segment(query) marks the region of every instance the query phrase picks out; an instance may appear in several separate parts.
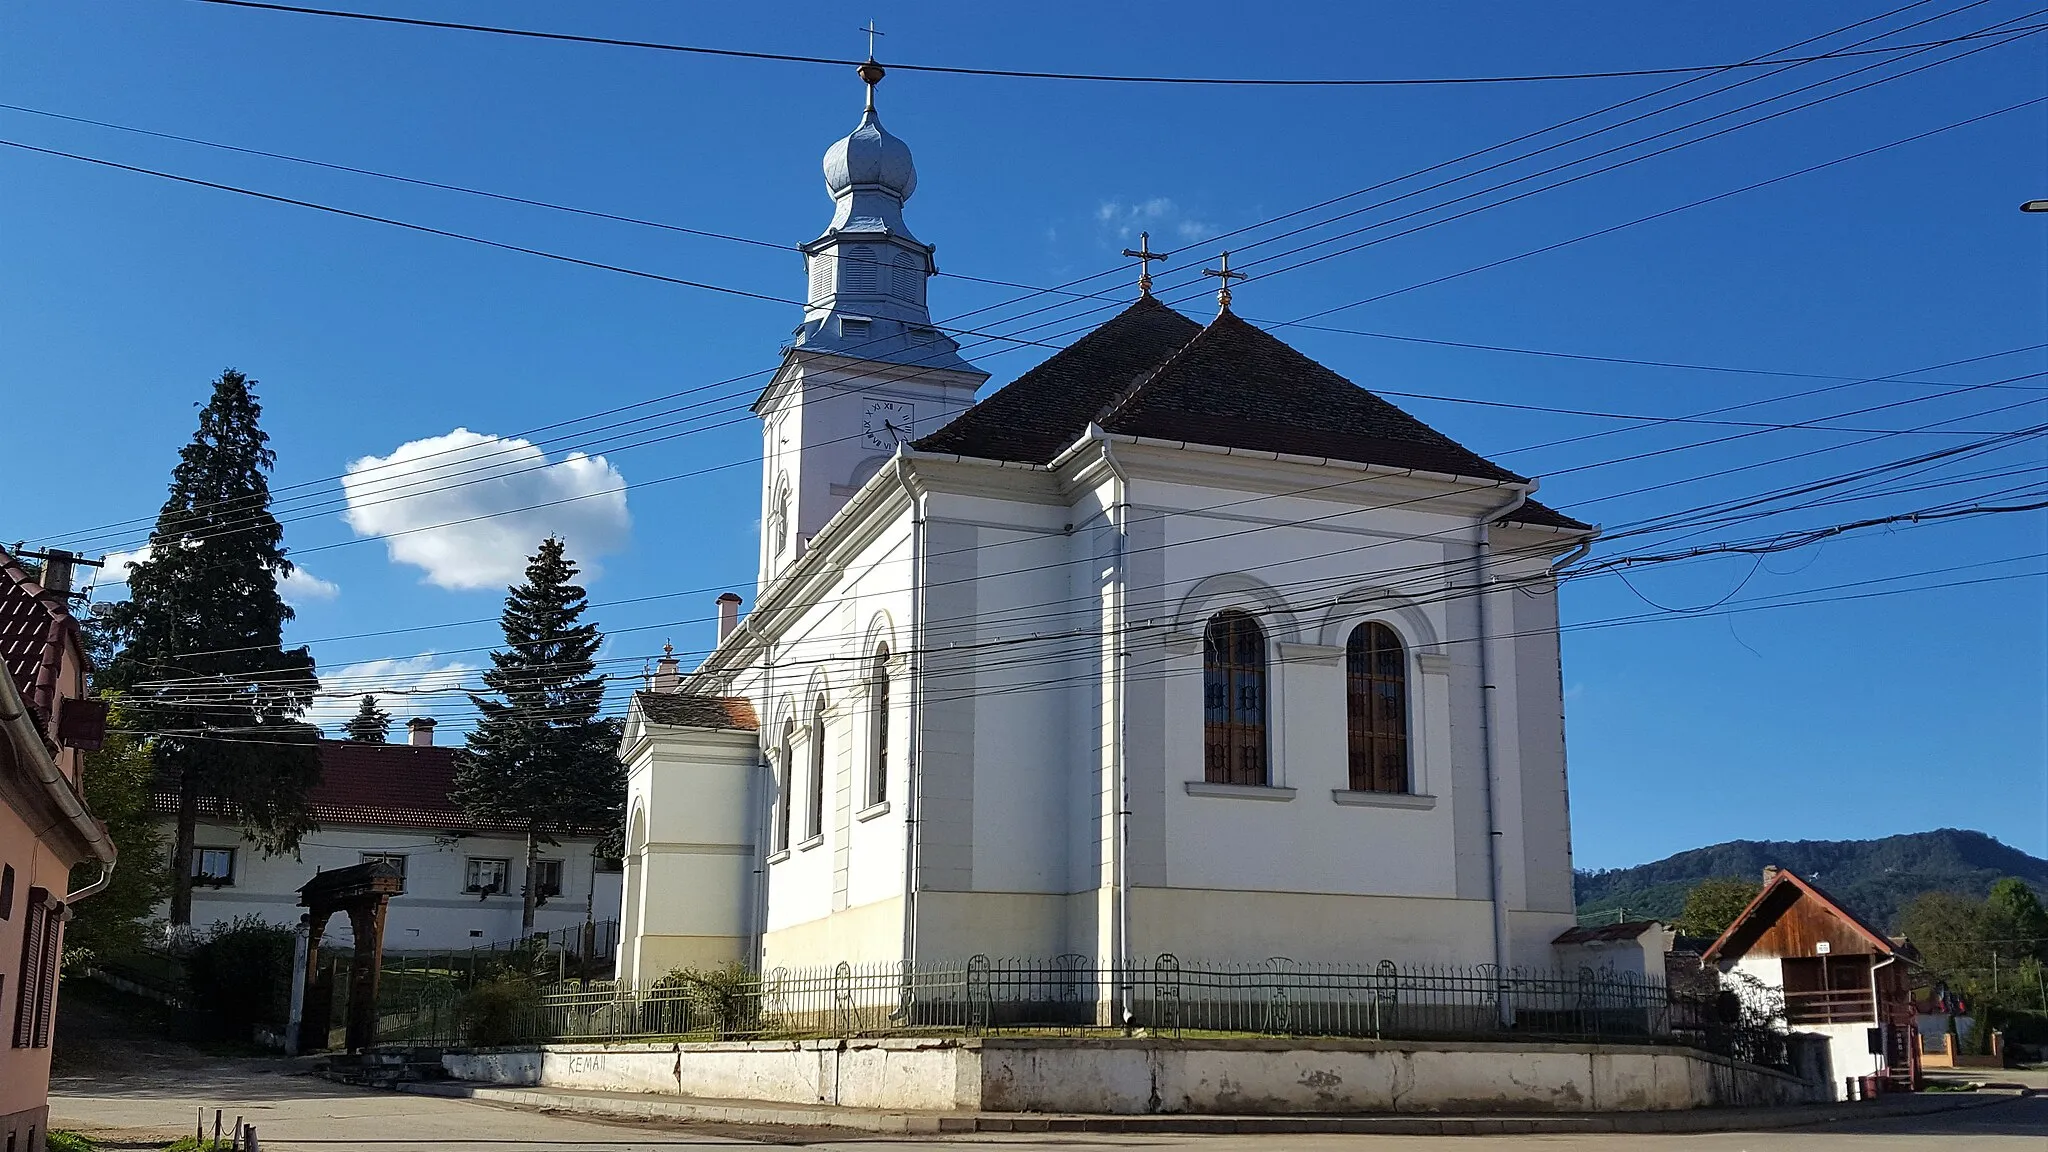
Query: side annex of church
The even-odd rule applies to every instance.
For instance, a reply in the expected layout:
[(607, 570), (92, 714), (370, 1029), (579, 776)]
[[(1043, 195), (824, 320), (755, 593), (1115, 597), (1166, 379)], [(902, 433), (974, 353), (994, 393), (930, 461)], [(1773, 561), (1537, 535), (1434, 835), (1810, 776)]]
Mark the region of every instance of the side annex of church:
[(1142, 293), (1135, 303), (977, 404), (985, 376), (933, 322), (925, 299), (934, 253), (903, 221), (917, 178), (908, 147), (880, 126), (872, 61), (861, 125), (825, 153), (834, 218), (805, 251), (810, 301), (781, 368), (753, 407), (763, 430), (760, 576), (750, 612), (725, 611), (717, 648), (692, 672), (667, 661), (631, 703), (622, 754), (630, 770), (620, 977), (642, 988), (673, 969), (741, 961), (760, 970), (985, 956), (1146, 963), (1161, 954), (1223, 962), (1550, 966), (1552, 940), (1574, 922), (1555, 566), (1591, 543), (1594, 530), (1531, 499), (1538, 483), (1487, 461), (1232, 313), (1227, 303), (1204, 325)]

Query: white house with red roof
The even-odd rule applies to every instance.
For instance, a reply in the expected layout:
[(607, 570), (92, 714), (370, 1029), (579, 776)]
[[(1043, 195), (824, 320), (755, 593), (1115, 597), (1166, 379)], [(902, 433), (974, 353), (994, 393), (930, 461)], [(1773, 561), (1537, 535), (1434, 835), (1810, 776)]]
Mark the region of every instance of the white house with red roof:
[[(266, 856), (242, 841), (233, 823), (203, 809), (192, 860), (192, 922), (199, 927), (253, 913), (272, 923), (291, 925), (299, 921), (298, 889), (318, 872), (381, 859), (394, 863), (404, 877), (405, 891), (390, 902), (385, 932), (386, 951), (450, 951), (514, 940), (521, 935), (522, 901), (519, 878), (526, 851), (523, 832), (477, 824), (451, 800), (456, 749), (434, 744), (434, 721), (416, 718), (408, 723), (408, 743), (318, 741), (321, 777), (310, 798), (316, 828), (302, 840), (297, 854)], [(596, 857), (597, 836), (566, 837), (541, 851), (542, 900), (534, 931), (558, 932), (618, 916), (621, 877), (616, 862)], [(336, 921), (329, 943), (346, 943), (346, 921)], [(175, 796), (159, 795), (158, 812), (173, 813)]]
[(780, 369), (753, 406), (763, 430), (761, 555), (751, 612), (723, 597), (717, 648), (688, 674), (670, 664), (630, 706), (626, 976), (644, 983), (676, 964), (740, 960), (767, 968), (990, 956), (1144, 961), (1165, 953), (1208, 960), (1547, 966), (1574, 919), (1555, 566), (1590, 544), (1594, 529), (1532, 500), (1539, 483), (1488, 461), (1233, 313), (1225, 289), (1213, 318), (1191, 319), (1142, 291), (1138, 300), (995, 393), (926, 310), (933, 249), (908, 231), (902, 208), (918, 183), (908, 147), (880, 126), (869, 63), (869, 107), (823, 162), (835, 215), (807, 253), (809, 301)]

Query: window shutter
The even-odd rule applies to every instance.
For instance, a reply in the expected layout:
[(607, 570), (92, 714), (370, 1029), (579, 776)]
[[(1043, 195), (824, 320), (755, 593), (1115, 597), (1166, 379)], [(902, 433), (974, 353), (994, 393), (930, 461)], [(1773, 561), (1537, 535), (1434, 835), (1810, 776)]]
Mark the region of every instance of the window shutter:
[(43, 910), (43, 951), (32, 1039), (32, 1047), (47, 1048), (50, 1043), (56, 984), (58, 973), (62, 930), (63, 904), (52, 900)]
[(810, 302), (814, 304), (821, 302), (832, 293), (832, 264), (837, 258), (830, 254), (821, 254), (810, 257)]
[(42, 983), (39, 970), (43, 952), (42, 939), (44, 924), (41, 914), (41, 905), (48, 892), (39, 887), (30, 889), (24, 926), (23, 950), (17, 987), (17, 1012), (11, 1044), (17, 1048), (30, 1048), (34, 1033), (37, 992)]
[(859, 294), (873, 294), (878, 290), (879, 272), (875, 248), (867, 245), (854, 245), (847, 249), (842, 259), (840, 282), (845, 292)]

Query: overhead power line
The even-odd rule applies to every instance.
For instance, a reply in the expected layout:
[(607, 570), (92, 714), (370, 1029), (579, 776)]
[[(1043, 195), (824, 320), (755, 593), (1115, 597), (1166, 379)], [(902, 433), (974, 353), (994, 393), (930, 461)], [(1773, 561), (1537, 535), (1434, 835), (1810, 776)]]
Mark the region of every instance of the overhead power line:
[[(1411, 175), (1418, 176), (1496, 151), (1501, 148), (1510, 146), (1534, 138), (1554, 129), (1564, 127), (1596, 117), (1610, 111), (1618, 110), (1676, 89), (1685, 87), (1697, 81), (1699, 76), (1691, 79), (1683, 80), (1650, 93), (1626, 99), (1618, 103), (1573, 117), (1549, 128), (1537, 129), (1496, 145), (1492, 145), (1453, 159), (1437, 163), (1419, 170)], [(1912, 2), (1890, 11), (1856, 21), (1827, 33), (1795, 42), (1780, 49), (1781, 54), (1850, 30), (1887, 19), (1892, 16), (1910, 9), (1923, 6), (1929, 0), (1914, 0)], [(1329, 206), (1402, 180), (1408, 177), (1396, 177), (1340, 196), (1328, 199), (1303, 209), (1297, 209), (1273, 218), (1267, 223), (1275, 223)], [(1099, 272), (1070, 281), (1053, 289), (1030, 291), (1024, 296), (975, 309), (950, 319), (954, 321), (999, 307), (1029, 299), (1034, 295), (1044, 294), (1048, 292), (1056, 293), (1060, 289), (1080, 284), (1107, 274), (1107, 272)], [(1971, 0), (1971, 2), (1939, 13), (1932, 17), (1925, 18), (1892, 30), (1892, 34), (1923, 25), (1958, 13), (1967, 9), (1980, 6), (1989, 0)], [(695, 391), (699, 391), (708, 386), (701, 386), (693, 389), (687, 389), (648, 401), (644, 401), (598, 413), (596, 417), (588, 417), (579, 419), (596, 418), (625, 411), (670, 399)], [(517, 434), (519, 436), (529, 435), (531, 431), (538, 431), (553, 427), (559, 427), (580, 422), (578, 418)], [(1219, 240), (1248, 230), (1256, 225), (1237, 229), (1222, 234), (1210, 239)], [(1599, 130), (1603, 133), (1643, 118), (1639, 116)], [(1035, 342), (1020, 341), (998, 351), (1006, 351)], [(1527, 154), (1533, 155), (1552, 150), (1560, 145), (1551, 145)], [(1041, 308), (1012, 319), (1020, 320), (1048, 309)], [(285, 486), (280, 492), (314, 483), (321, 483), (318, 481)], [(1853, 46), (1866, 44), (1880, 37), (1870, 37), (1858, 42)], [(732, 383), (746, 377), (734, 377), (719, 383)], [(1754, 59), (1760, 60), (1769, 58), (1772, 54), (1767, 53)], [(1482, 172), (1501, 166), (1497, 164), (1477, 171)], [(1345, 213), (1346, 216), (1356, 215), (1358, 210)], [(1101, 309), (1094, 309), (1080, 315), (1087, 315)], [(1439, 182), (1440, 183), (1429, 188), (1440, 187), (1445, 182)], [(1572, 140), (1585, 139), (1584, 134)], [(1679, 103), (1691, 103), (1691, 99)], [(1477, 175), (1476, 171), (1465, 175)], [(1681, 105), (1673, 105), (1669, 107), (1676, 107)], [(415, 460), (407, 463), (417, 463)], [(1728, 90), (1724, 87), (1721, 91)], [(1420, 191), (1430, 190), (1426, 188)]]
[[(1927, 44), (1905, 44), (1799, 56), (1696, 65), (1593, 71), (1469, 76), (1378, 78), (1213, 77), (1174, 75), (1106, 74), (888, 62), (885, 67), (898, 71), (976, 77), (1155, 85), (1279, 87), (1284, 88), (1458, 86), (1695, 75), (1909, 51)], [(388, 15), (249, 0), (196, 0), (208, 4), (391, 25), (476, 33), (527, 39), (646, 50), (757, 61), (853, 68), (863, 63), (862, 59), (720, 48)]]

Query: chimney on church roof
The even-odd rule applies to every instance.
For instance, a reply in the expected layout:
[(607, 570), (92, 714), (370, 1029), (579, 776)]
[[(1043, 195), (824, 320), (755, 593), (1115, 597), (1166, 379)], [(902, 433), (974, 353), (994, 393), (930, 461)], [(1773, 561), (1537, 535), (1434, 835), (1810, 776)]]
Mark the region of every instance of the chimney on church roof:
[(720, 595), (717, 600), (718, 615), (717, 638), (721, 645), (737, 627), (741, 597), (735, 593), (727, 592)]
[(433, 718), (415, 717), (406, 721), (410, 746), (423, 747), (434, 746), (434, 731), (437, 722)]

